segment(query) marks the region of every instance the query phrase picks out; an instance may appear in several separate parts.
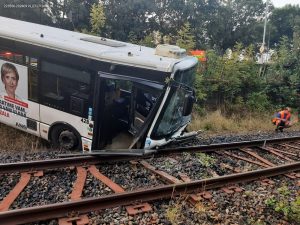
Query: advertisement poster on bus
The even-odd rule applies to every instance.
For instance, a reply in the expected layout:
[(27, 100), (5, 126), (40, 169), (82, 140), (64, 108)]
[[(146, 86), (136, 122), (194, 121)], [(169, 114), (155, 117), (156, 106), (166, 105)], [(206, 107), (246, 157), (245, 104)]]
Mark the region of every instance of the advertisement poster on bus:
[(20, 128), (26, 128), (26, 120), (28, 109), (28, 68), (25, 66), (19, 65), (8, 61), (0, 60), (1, 75), (0, 94), (0, 120), (9, 125), (14, 125)]

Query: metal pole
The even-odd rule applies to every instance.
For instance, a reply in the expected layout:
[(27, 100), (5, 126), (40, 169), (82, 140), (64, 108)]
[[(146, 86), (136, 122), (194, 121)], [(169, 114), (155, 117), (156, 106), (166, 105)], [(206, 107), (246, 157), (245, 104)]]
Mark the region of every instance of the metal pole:
[(265, 16), (264, 27), (263, 36), (263, 40), (262, 45), (260, 51), (261, 53), (265, 52), (265, 40), (266, 32), (267, 22), (268, 12), (269, 4), (269, 0), (267, 0), (266, 3)]

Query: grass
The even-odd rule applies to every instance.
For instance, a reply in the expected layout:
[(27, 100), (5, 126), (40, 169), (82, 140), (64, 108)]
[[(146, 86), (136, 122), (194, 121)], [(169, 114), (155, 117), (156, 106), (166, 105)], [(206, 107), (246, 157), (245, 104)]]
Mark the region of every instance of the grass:
[[(238, 115), (234, 115), (229, 117), (224, 116), (219, 110), (217, 111), (211, 112), (204, 116), (200, 116), (199, 114), (195, 113), (193, 115), (192, 122), (189, 126), (188, 130), (202, 130), (202, 136), (209, 136), (227, 134), (229, 133), (234, 134), (239, 134), (254, 133), (268, 131), (274, 131), (275, 127), (271, 122), (272, 117), (273, 113), (266, 114), (262, 114), (258, 115), (250, 114), (242, 118)], [(27, 133), (5, 125), (0, 123), (0, 133), (1, 137), (0, 142), (0, 151), (8, 151), (6, 150), (15, 151), (35, 151), (38, 149), (45, 148), (45, 141), (39, 138)], [(292, 130), (300, 128), (300, 123), (297, 123), (291, 128)], [(292, 121), (298, 117), (295, 115), (292, 116)]]
[(206, 154), (201, 152), (196, 152), (198, 153), (195, 153), (196, 158), (198, 159), (199, 163), (205, 167), (209, 167), (214, 164), (216, 160), (210, 156)]
[[(186, 209), (191, 207), (195, 210), (190, 210), (193, 211), (197, 214), (198, 219), (202, 219), (206, 220), (207, 218), (207, 214), (211, 208), (212, 207), (207, 207), (204, 203), (200, 201), (195, 204), (195, 205), (192, 204), (188, 201), (189, 195), (182, 195), (178, 198), (170, 200), (170, 202), (166, 209), (165, 215), (169, 222), (173, 225), (182, 225), (186, 224), (188, 214), (186, 213)], [(207, 224), (205, 223), (200, 223), (203, 224)]]
[(167, 208), (165, 216), (170, 221), (172, 225), (175, 225), (182, 224), (182, 210), (183, 206), (180, 202), (176, 202), (176, 203), (171, 205)]
[(298, 225), (300, 222), (300, 197), (296, 192), (296, 196), (294, 196), (287, 186), (283, 185), (283, 186), (277, 189), (277, 191), (276, 196), (273, 195), (269, 197), (269, 198), (265, 200), (265, 204), (276, 212), (281, 213), (284, 217), (286, 219), (291, 222), (296, 222)]
[[(205, 114), (207, 115), (201, 116), (195, 112), (193, 115), (192, 122), (189, 126), (188, 130), (200, 130), (204, 133), (208, 135), (217, 134), (226, 134), (230, 133), (237, 134), (250, 133), (257, 132), (270, 131), (274, 131), (275, 127), (271, 122), (273, 114), (272, 113), (268, 114), (261, 114), (257, 115), (248, 113), (248, 115), (242, 118), (238, 115), (234, 115), (229, 117), (223, 115), (220, 110), (212, 112)], [(296, 123), (289, 129), (300, 129), (300, 123)], [(292, 123), (298, 117), (294, 114), (292, 117)]]
[(35, 136), (25, 132), (16, 129), (5, 125), (1, 123), (0, 124), (0, 137), (1, 135), (0, 144), (0, 151), (19, 151), (34, 152), (38, 150), (38, 149), (45, 148), (44, 146), (44, 142), (39, 138)]

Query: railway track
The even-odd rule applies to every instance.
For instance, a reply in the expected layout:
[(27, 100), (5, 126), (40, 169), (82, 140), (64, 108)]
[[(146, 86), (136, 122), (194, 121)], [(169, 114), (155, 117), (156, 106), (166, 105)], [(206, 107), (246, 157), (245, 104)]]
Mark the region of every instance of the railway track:
[[(88, 213), (94, 211), (120, 206), (126, 206), (127, 213), (131, 216), (151, 210), (151, 201), (158, 201), (176, 196), (185, 195), (192, 205), (210, 196), (209, 189), (223, 188), (228, 193), (241, 191), (240, 184), (256, 180), (267, 183), (272, 181), (268, 178), (283, 175), (297, 185), (299, 176), (296, 172), (300, 170), (300, 136), (282, 139), (262, 140), (247, 142), (241, 142), (158, 150), (155, 155), (149, 154), (138, 157), (134, 155), (110, 155), (105, 153), (102, 157), (90, 155), (40, 161), (4, 164), (0, 164), (0, 173), (2, 177), (6, 176), (13, 177), (14, 183), (0, 200), (0, 218), (1, 224), (20, 224), (59, 218), (59, 224), (89, 224)], [(26, 192), (27, 196), (32, 194), (27, 186), (44, 176), (66, 169), (73, 177), (70, 182), (72, 186), (68, 192), (58, 193), (66, 196), (58, 202), (48, 202), (38, 205), (33, 203), (28, 206), (21, 207), (17, 202), (21, 202), (22, 193)], [(130, 180), (126, 183), (118, 182), (120, 176), (124, 176), (127, 171), (133, 171), (132, 173), (137, 175), (144, 174), (147, 179), (141, 186)], [(87, 184), (89, 180), (100, 182), (106, 191), (100, 195), (94, 196), (85, 195), (85, 189), (89, 188)], [(203, 165), (203, 161), (210, 159), (206, 157), (207, 153), (213, 159), (214, 169)], [(202, 171), (195, 173), (190, 168), (196, 165), (196, 170), (203, 166)], [(172, 171), (169, 169), (179, 164), (182, 166)], [(180, 163), (187, 160), (187, 164)], [(114, 172), (116, 166), (119, 170)], [(204, 173), (206, 178), (201, 177)]]

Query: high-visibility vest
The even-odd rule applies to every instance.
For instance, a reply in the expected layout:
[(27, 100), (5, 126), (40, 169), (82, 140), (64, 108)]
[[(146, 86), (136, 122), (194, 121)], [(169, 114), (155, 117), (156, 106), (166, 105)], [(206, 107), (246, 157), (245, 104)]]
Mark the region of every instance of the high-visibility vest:
[(275, 126), (275, 124), (278, 125), (282, 120), (289, 121), (291, 117), (291, 115), (289, 111), (287, 110), (283, 110), (275, 114), (273, 120), (272, 118), (272, 122)]
[(286, 121), (290, 120), (291, 114), (288, 110), (284, 110), (280, 111), (277, 115), (277, 117), (280, 119), (285, 119)]

